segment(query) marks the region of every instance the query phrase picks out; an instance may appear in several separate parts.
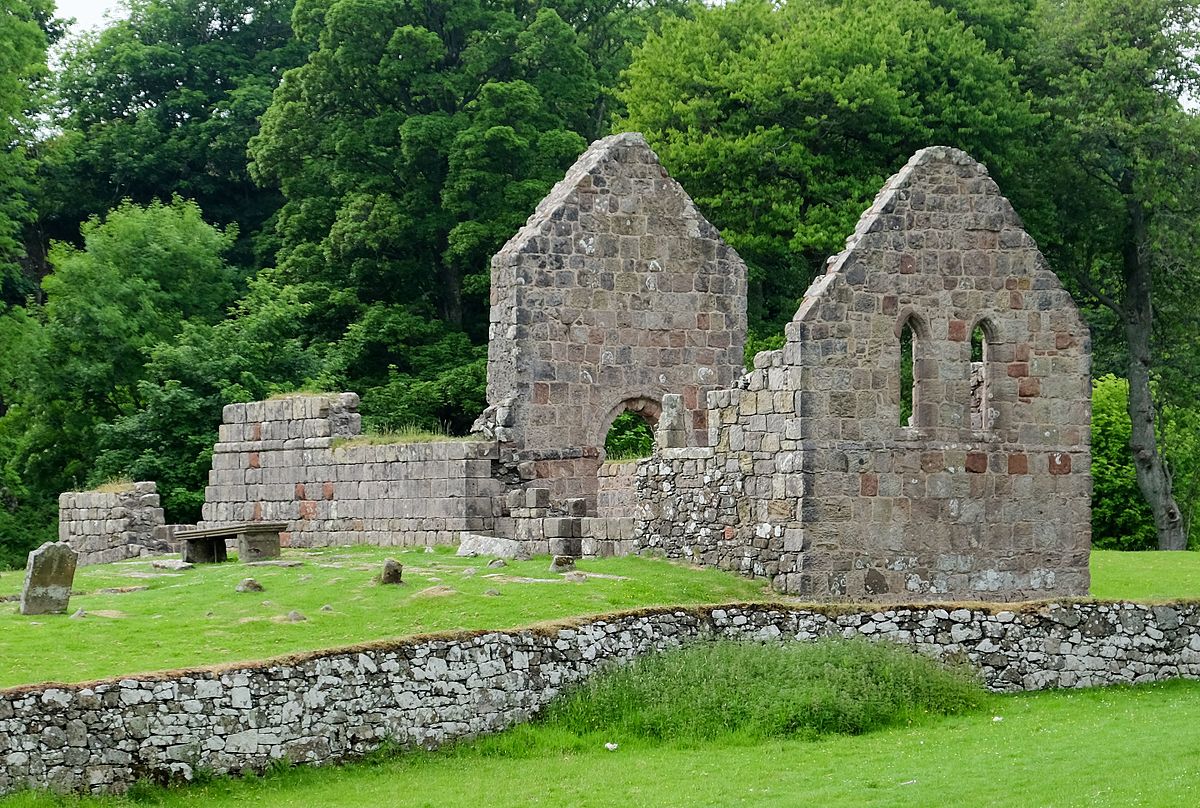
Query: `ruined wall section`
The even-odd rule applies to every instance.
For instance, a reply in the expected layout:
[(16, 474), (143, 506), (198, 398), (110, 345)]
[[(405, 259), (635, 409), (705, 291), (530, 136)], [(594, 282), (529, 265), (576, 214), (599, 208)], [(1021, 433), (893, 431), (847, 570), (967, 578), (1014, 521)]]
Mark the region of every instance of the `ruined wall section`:
[(110, 563), (169, 550), (162, 536), (164, 516), (154, 482), (133, 482), (119, 490), (107, 491), (65, 492), (59, 496), (59, 540), (68, 543), (79, 556), (78, 565)]
[[(772, 577), (778, 589), (808, 596), (862, 598), (975, 597), (993, 600), (1087, 593), (1090, 540), (1090, 337), (1071, 300), (982, 166), (958, 150), (936, 147), (920, 151), (885, 187), (825, 274), (813, 283), (788, 330), (784, 349), (761, 354), (736, 389), (709, 394), (713, 457), (689, 473), (686, 460), (665, 456), (638, 481), (644, 504), (639, 543)], [(717, 471), (740, 478), (743, 490), (734, 507), (713, 510), (687, 493)], [(906, 323), (914, 328), (914, 417), (902, 425), (900, 334)], [(973, 425), (971, 334), (978, 325), (986, 332), (984, 418)], [(680, 530), (679, 518), (702, 527)]]
[(203, 508), (203, 528), (248, 521), (287, 521), (290, 527), (284, 537), (293, 546), (321, 546), (338, 544), (421, 545), (453, 543), (461, 531), (491, 531), (504, 486), (493, 478), (493, 461), (498, 457), (495, 442), (473, 440), (402, 444), (355, 443), (360, 431), (357, 394), (345, 393), (339, 395), (303, 396), (226, 406)]
[(697, 442), (707, 434), (706, 392), (731, 385), (742, 371), (745, 330), (746, 267), (703, 217), (680, 186), (668, 176), (640, 134), (625, 133), (595, 142), (542, 202), (527, 223), (493, 258), (487, 409), (476, 428), (505, 445), (515, 464), (532, 463), (533, 477), (550, 483), (555, 499), (584, 495), (594, 507), (597, 471), (607, 430), (616, 416), (629, 406), (652, 416), (664, 393), (682, 393), (689, 415), (688, 426)]

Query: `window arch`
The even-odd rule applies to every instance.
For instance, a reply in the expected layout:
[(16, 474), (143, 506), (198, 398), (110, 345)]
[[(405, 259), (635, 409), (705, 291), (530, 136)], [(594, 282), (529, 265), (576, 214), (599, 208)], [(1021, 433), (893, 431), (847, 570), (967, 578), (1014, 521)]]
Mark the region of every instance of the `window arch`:
[(922, 360), (924, 348), (927, 338), (927, 330), (924, 323), (916, 313), (910, 311), (904, 313), (898, 322), (896, 333), (899, 343), (898, 393), (899, 413), (899, 425), (908, 427), (925, 425), (923, 411), (921, 404), (921, 383), (924, 372)]
[(972, 429), (978, 431), (985, 431), (994, 428), (997, 412), (991, 405), (992, 397), (991, 360), (992, 351), (995, 344), (995, 328), (989, 320), (983, 318), (976, 322), (970, 334), (970, 351), (969, 421)]

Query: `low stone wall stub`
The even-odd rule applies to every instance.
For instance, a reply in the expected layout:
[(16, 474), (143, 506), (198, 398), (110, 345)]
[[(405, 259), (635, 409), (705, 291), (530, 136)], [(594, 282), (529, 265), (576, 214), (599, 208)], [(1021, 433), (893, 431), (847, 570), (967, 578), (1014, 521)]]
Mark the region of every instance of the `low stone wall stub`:
[(79, 565), (108, 563), (169, 550), (167, 544), (161, 539), (159, 529), (164, 525), (164, 516), (155, 482), (132, 482), (119, 490), (105, 491), (65, 492), (59, 496), (59, 539), (69, 544), (79, 555)]
[(1200, 678), (1200, 604), (1045, 603), (1006, 607), (998, 604), (803, 608), (773, 604), (650, 609), (516, 631), (456, 633), (299, 655), (255, 664), (141, 675), (78, 685), (45, 684), (0, 690), (0, 794), (28, 787), (68, 791), (121, 792), (142, 776), (161, 780), (190, 777), (198, 766), (222, 774), (261, 770), (279, 759), (305, 764), (325, 764), (370, 751), (388, 739), (406, 747), (428, 747), (505, 728), (529, 719), (556, 694), (607, 664), (713, 637), (766, 641), (805, 641), (829, 636), (862, 637), (905, 644), (934, 657), (969, 660), (992, 691), (1014, 691), (1145, 682), (1171, 678)]

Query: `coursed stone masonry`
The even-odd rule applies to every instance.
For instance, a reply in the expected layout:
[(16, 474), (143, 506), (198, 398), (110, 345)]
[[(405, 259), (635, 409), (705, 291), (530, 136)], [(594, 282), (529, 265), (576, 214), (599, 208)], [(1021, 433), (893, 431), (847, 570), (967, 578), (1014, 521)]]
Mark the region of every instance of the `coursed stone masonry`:
[[(754, 369), (733, 388), (708, 393), (710, 435), (703, 446), (663, 450), (639, 469), (639, 546), (768, 578), (782, 591), (820, 598), (894, 600), (918, 597), (999, 600), (1087, 594), (1090, 539), (1090, 337), (1071, 300), (983, 167), (961, 151), (936, 146), (919, 152), (887, 183), (840, 253), (810, 288), (788, 329), (785, 348), (757, 355)], [(913, 333), (912, 417), (901, 424), (902, 332)], [(983, 332), (982, 365), (972, 362), (972, 333)]]
[(325, 764), (369, 751), (389, 739), (406, 747), (431, 746), (504, 728), (529, 719), (558, 692), (611, 662), (714, 637), (769, 641), (805, 641), (828, 636), (863, 637), (905, 644), (932, 656), (969, 659), (992, 690), (1013, 691), (1151, 681), (1177, 677), (1200, 678), (1200, 604), (1145, 606), (1127, 603), (1044, 603), (1012, 608), (897, 607), (851, 613), (759, 605), (654, 610), (597, 618), (582, 624), (520, 631), (459, 634), (335, 651), (241, 667), (147, 675), (75, 686), (41, 685), (0, 691), (0, 795), (24, 787), (121, 792), (139, 778), (188, 778), (199, 765), (220, 774), (258, 771), (279, 759), (304, 764)]
[(595, 142), (545, 198), (523, 228), (493, 258), (487, 395), (489, 406), (475, 428), (501, 444), (502, 458), (540, 486), (549, 486), (555, 500), (583, 496), (595, 507), (597, 472), (609, 426), (625, 410), (634, 410), (654, 425), (663, 394), (681, 394), (687, 410), (686, 428), (698, 437), (707, 432), (706, 392), (731, 385), (742, 372), (746, 319), (746, 267), (699, 212), (683, 189), (668, 175), (640, 133), (622, 133)]
[(108, 563), (170, 550), (163, 531), (164, 517), (154, 482), (135, 482), (120, 490), (104, 492), (65, 492), (59, 496), (59, 540), (67, 543), (79, 554), (79, 565)]
[(332, 395), (305, 395), (224, 407), (219, 443), (215, 446), (201, 527), (215, 527), (246, 522), (287, 522), (290, 527), (283, 537), (294, 546), (321, 546), (337, 544), (424, 545), (453, 543), (461, 531), (490, 531), (503, 485), (492, 476), (497, 453), (495, 443), (471, 440), (402, 444), (355, 443), (361, 429), (357, 394), (345, 393)]

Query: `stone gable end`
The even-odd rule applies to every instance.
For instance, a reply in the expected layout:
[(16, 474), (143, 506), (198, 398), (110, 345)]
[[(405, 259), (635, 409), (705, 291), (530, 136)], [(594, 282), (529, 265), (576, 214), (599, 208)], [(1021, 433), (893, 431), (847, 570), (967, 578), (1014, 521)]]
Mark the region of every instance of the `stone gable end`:
[[(1001, 599), (1087, 594), (1090, 539), (1090, 336), (1075, 307), (983, 166), (955, 148), (923, 148), (885, 186), (839, 253), (809, 289), (788, 330), (784, 348), (756, 356), (755, 369), (731, 389), (710, 394), (710, 449), (662, 453), (667, 463), (644, 468), (639, 483), (646, 518), (641, 545), (771, 578), (784, 591), (823, 598), (892, 599), (919, 596)], [(911, 331), (912, 384), (902, 373), (902, 334)], [(973, 361), (972, 333), (981, 332), (980, 361)], [(912, 417), (900, 417), (905, 398), (912, 404)]]
[(595, 142), (540, 204), (527, 223), (493, 258), (488, 376), (488, 408), (476, 428), (514, 450), (517, 460), (535, 463), (536, 478), (553, 478), (554, 496), (595, 496), (596, 469), (608, 427), (623, 410), (632, 409), (655, 422), (663, 394), (682, 394), (689, 414), (689, 428), (699, 440), (707, 433), (706, 392), (731, 385), (742, 373), (746, 320), (746, 266), (670, 177), (640, 134), (624, 132)]

